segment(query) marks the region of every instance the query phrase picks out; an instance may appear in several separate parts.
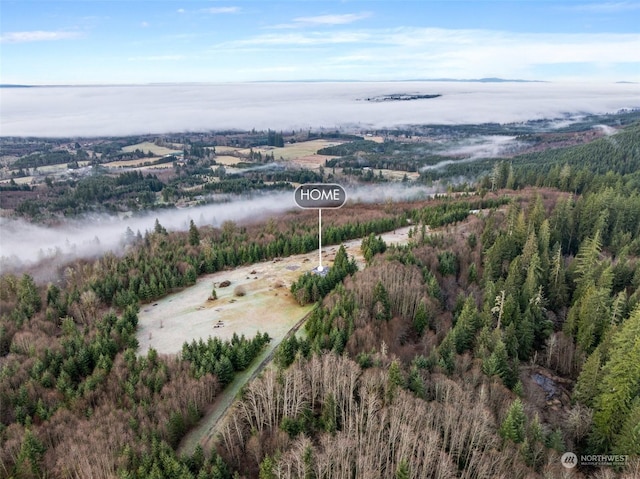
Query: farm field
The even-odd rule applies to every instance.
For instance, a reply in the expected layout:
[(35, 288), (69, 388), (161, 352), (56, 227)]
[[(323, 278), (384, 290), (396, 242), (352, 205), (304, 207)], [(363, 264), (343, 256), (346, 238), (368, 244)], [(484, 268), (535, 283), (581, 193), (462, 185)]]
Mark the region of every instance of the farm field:
[(217, 164), (221, 164), (227, 166), (231, 165), (232, 166), (244, 161), (248, 161), (245, 159), (239, 158), (234, 156), (226, 155), (215, 156), (215, 160)]
[(212, 150), (214, 147), (217, 154), (233, 153), (239, 150), (241, 150), (241, 148), (231, 146), (227, 146), (221, 145), (223, 146), (207, 147), (207, 149)]
[[(32, 176), (27, 176), (23, 177), (13, 178), (14, 182), (19, 185), (29, 184), (33, 181), (34, 177)], [(0, 184), (9, 184), (11, 180), (11, 178), (3, 180), (1, 182), (0, 180)]]
[(150, 152), (158, 156), (162, 156), (172, 154), (179, 154), (183, 151), (159, 146), (152, 142), (144, 142), (136, 144), (127, 146), (122, 148), (122, 152), (133, 152), (136, 150), (140, 150), (145, 153), (149, 153)]
[[(162, 157), (157, 157), (143, 158), (139, 159), (127, 160), (122, 160), (105, 163), (104, 166), (109, 167), (115, 168), (130, 167), (137, 167), (142, 166), (146, 163), (150, 163), (157, 160)], [(166, 167), (168, 165), (154, 165), (157, 166), (162, 166)]]
[[(335, 141), (320, 139), (313, 140), (289, 144), (285, 144), (285, 146), (276, 148), (272, 147), (254, 149), (254, 151), (260, 151), (263, 155), (267, 153), (273, 154), (276, 160), (282, 159), (286, 161), (296, 160), (300, 158), (307, 157), (315, 155), (317, 151), (325, 147), (341, 145), (345, 141)], [(249, 150), (241, 150), (242, 153), (249, 154)]]

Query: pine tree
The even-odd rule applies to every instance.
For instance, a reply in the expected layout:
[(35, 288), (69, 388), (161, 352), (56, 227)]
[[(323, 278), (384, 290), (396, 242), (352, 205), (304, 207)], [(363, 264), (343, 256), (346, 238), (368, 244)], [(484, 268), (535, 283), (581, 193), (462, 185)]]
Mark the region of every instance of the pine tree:
[(524, 413), (524, 409), (521, 401), (518, 397), (511, 405), (505, 418), (500, 427), (499, 432), (502, 437), (507, 440), (510, 440), (516, 443), (521, 443), (525, 437), (525, 421), (526, 417)]
[(619, 454), (640, 456), (640, 395), (634, 399), (634, 400), (626, 419), (621, 428), (619, 433), (616, 437), (612, 451), (615, 454)]
[(200, 235), (198, 230), (193, 220), (191, 220), (190, 223), (188, 236), (189, 238), (189, 244), (193, 246), (195, 246), (199, 245), (200, 241)]
[(378, 320), (382, 320), (387, 321), (391, 319), (391, 306), (388, 293), (381, 281), (378, 281), (375, 286), (373, 292), (373, 316)]
[(423, 301), (420, 301), (416, 310), (413, 322), (414, 328), (420, 337), (423, 335), (424, 331), (428, 325), (429, 321), (425, 305)]
[(602, 377), (599, 388), (599, 393), (594, 399), (595, 410), (593, 432), (590, 441), (594, 448), (601, 451), (610, 451), (616, 440), (616, 436), (621, 430), (632, 411), (632, 403), (640, 394), (640, 307), (623, 324), (621, 329), (614, 335), (609, 359), (602, 369)]
[(480, 323), (475, 302), (472, 297), (468, 297), (465, 302), (461, 312), (452, 331), (453, 335), (457, 354), (460, 354), (471, 347), (477, 331), (480, 326)]
[(395, 475), (395, 479), (409, 479), (411, 476), (409, 467), (408, 463), (406, 459), (402, 459), (399, 464), (396, 471)]
[(499, 376), (508, 387), (512, 387), (513, 375), (510, 367), (507, 350), (504, 342), (500, 339), (498, 339), (494, 349), (490, 356), (487, 357), (483, 362), (482, 368), (484, 373), (489, 376)]

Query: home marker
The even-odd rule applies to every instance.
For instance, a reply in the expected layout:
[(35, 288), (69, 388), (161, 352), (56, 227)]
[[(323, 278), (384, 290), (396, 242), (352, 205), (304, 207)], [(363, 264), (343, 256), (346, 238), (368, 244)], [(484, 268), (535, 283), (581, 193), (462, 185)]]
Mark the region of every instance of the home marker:
[(322, 264), (322, 209), (337, 209), (343, 206), (346, 201), (346, 192), (342, 186), (337, 184), (304, 184), (295, 189), (294, 195), (294, 199), (298, 207), (305, 209), (318, 209), (319, 233), (319, 263), (316, 269), (317, 273), (323, 273), (325, 269)]

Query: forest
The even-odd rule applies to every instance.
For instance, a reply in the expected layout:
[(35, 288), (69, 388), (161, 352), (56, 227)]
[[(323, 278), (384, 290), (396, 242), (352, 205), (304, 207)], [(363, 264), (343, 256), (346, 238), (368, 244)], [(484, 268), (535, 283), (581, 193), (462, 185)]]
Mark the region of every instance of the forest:
[[(244, 387), (213, 448), (198, 447), (190, 454), (177, 453), (180, 442), (237, 372), (244, 370), (271, 339), (265, 334), (223, 342), (212, 337), (184, 344), (179, 355), (138, 354), (135, 334), (140, 306), (193, 284), (199, 275), (318, 248), (315, 212), (292, 212), (263, 222), (191, 228), (186, 232), (168, 231), (157, 221), (154, 230), (130, 235), (126, 252), (67, 264), (57, 281), (40, 285), (27, 273), (0, 277), (0, 477), (238, 478), (423, 477), (453, 478), (616, 477), (631, 479), (640, 476), (640, 187), (640, 123), (588, 144), (523, 155), (508, 161), (484, 160), (463, 165), (479, 178), (474, 192), (390, 205), (355, 204), (326, 214), (322, 243), (335, 245), (360, 237), (366, 266), (359, 270), (340, 248), (328, 276), (301, 275), (291, 288), (297, 302), (316, 304), (300, 334), (288, 337), (276, 350), (273, 365)], [(559, 459), (566, 450), (580, 454), (615, 454), (625, 456), (625, 462), (603, 467), (579, 466), (577, 472), (565, 469)], [(377, 235), (411, 224), (410, 240), (406, 246), (387, 245)], [(123, 188), (141, 179), (123, 176), (113, 186)], [(161, 186), (151, 177), (144, 177), (149, 189)]]

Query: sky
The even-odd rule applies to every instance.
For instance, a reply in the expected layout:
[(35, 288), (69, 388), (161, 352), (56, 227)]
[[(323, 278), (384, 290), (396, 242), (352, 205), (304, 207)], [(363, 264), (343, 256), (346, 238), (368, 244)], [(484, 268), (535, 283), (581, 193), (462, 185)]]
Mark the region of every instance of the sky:
[(0, 5), (0, 83), (48, 85), (121, 84), (334, 80), (387, 81), (445, 78), (470, 79), (493, 77), (530, 80), (595, 82), (640, 81), (640, 1), (555, 1), (551, 0), (521, 1), (438, 1), (424, 0), (402, 1), (197, 1), (140, 1), (110, 0), (59, 1), (1, 0)]

